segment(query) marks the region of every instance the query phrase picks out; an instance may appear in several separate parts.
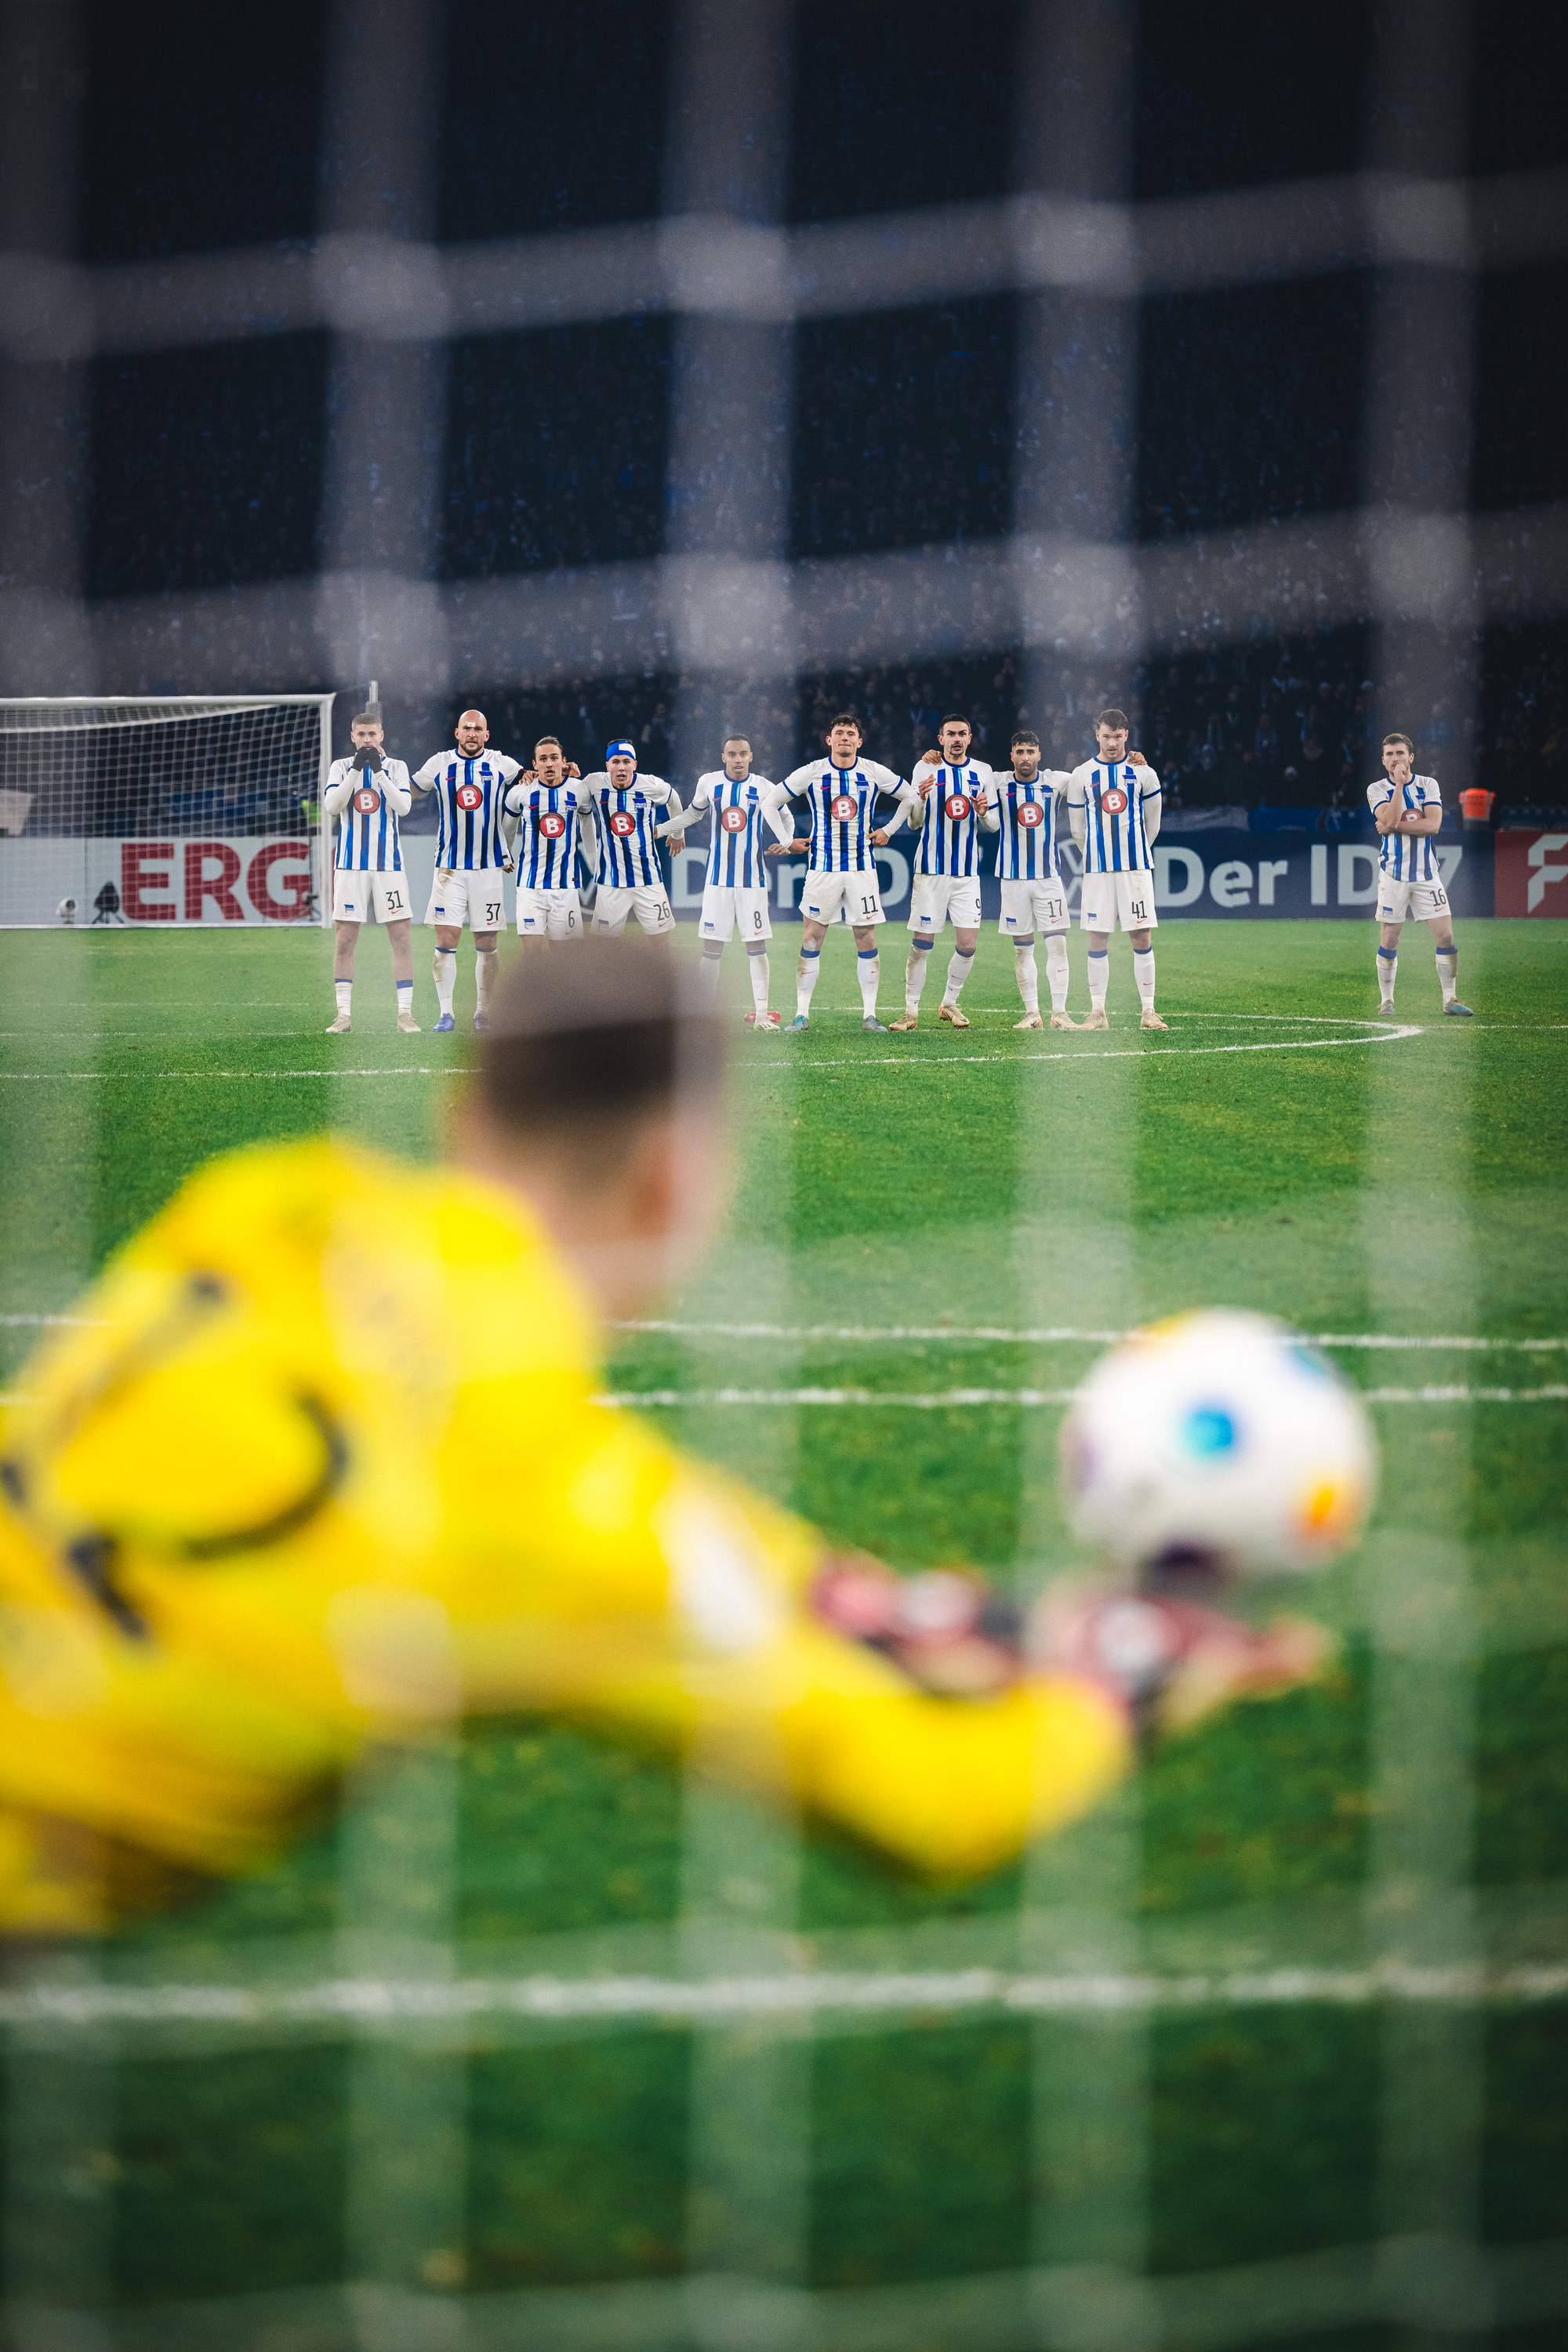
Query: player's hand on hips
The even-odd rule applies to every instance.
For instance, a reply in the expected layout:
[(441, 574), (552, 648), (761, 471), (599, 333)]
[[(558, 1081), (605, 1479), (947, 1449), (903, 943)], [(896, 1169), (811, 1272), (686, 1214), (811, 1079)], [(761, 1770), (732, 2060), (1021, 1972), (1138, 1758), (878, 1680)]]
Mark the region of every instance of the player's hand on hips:
[(1094, 1683), (1125, 1705), (1135, 1717), (1171, 1731), (1187, 1727), (1234, 1699), (1272, 1696), (1315, 1676), (1334, 1647), (1330, 1633), (1301, 1618), (1282, 1620), (1259, 1632), (1207, 1605), (1126, 1588), (1079, 1584), (1056, 1587), (1038, 1603), (1030, 1624), (1029, 1653), (1035, 1668), (1065, 1673)]
[(684, 851), (686, 845), (684, 835), (668, 836), (668, 845), (672, 853), (679, 853)]
[(879, 846), (887, 845), (890, 837), (889, 832), (884, 828), (879, 828), (873, 831), (869, 837), (873, 845)]
[(808, 845), (805, 839), (797, 839), (767, 846), (763, 854), (770, 857), (782, 857), (805, 852)]

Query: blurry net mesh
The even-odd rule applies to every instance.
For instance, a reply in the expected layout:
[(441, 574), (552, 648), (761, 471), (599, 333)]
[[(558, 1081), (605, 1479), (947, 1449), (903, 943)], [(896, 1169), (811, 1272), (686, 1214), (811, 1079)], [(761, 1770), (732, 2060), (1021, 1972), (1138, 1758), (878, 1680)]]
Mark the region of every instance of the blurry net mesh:
[(180, 921), (225, 920), (221, 899), (184, 888), (186, 845), (314, 840), (322, 764), (322, 697), (117, 698), (0, 701), (0, 925), (127, 919), (122, 845), (163, 845), (167, 854), (163, 873), (147, 877), (148, 897), (160, 911), (141, 919)]
[[(1468, 1895), (1467, 1722), (1478, 1638), (1462, 1605), (1463, 1560), (1387, 1531), (1383, 1554), (1452, 1605), (1424, 1652), (1389, 1603), (1372, 1628), (1365, 1806), (1397, 1824), (1338, 1895), (1164, 1921), (1142, 1914), (1137, 1797), (1030, 1863), (1019, 1894), (974, 1910), (866, 1901), (866, 1927), (802, 1934), (801, 1880), (841, 1866), (806, 1853), (790, 1824), (533, 1723), (472, 1729), (354, 1777), (340, 1834), (308, 1845), (288, 1887), (245, 1896), (142, 1949), (31, 1958), (0, 1996), (9, 2046), (7, 2234), (18, 2341), (91, 2347), (472, 2345), (1091, 2347), (1098, 2352), (1260, 2343), (1394, 2325), (1447, 2336), (1562, 2315), (1568, 2259), (1539, 2202), (1501, 2247), (1477, 2244), (1475, 2178), (1483, 2127), (1473, 2042), (1564, 1990), (1546, 1905)], [(0, 922), (56, 919), (11, 911), (6, 863), (17, 848), (47, 844), (63, 898), (87, 838), (223, 838), (294, 829), (320, 782), (317, 703), (8, 705), (0, 725)], [(1151, 2179), (1173, 2161), (1173, 2112), (1214, 2096), (1215, 2194), (1242, 2206), (1269, 2108), (1328, 2117), (1309, 2156), (1326, 2173), (1354, 2158), (1384, 2185), (1335, 2236), (1304, 2222), (1279, 2258), (1149, 2277)], [(929, 2166), (952, 2193), (926, 2201), (900, 2145), (881, 2168), (915, 2215), (879, 2284), (816, 2291), (866, 2205), (879, 2143), (901, 2141), (900, 2089), (963, 2033), (973, 2037), (963, 2097), (928, 2104)], [(1164, 2020), (1209, 2021), (1218, 2059), (1151, 2086), (1150, 2033)], [(1034, 2221), (963, 2238), (963, 2176), (1005, 2175)], [(1139, 1109), (1127, 1091), (1097, 1099), (1094, 1165), (1131, 1162)], [(1426, 1965), (1391, 1955), (1378, 1918), (1426, 1880)], [(1413, 1186), (1443, 1160), (1466, 1102), (1449, 1095), (1396, 1163)], [(789, 1276), (753, 1249), (747, 1308), (790, 1326)], [(1427, 1282), (1464, 1301), (1467, 1234), (1426, 1244)], [(1044, 1492), (1054, 1424), (1038, 1417), (1018, 1456)], [(1058, 1105), (1037, 1094), (1020, 1112), (1058, 1154)], [(690, 1348), (679, 1368), (692, 1388), (730, 1372)], [(497, 1854), (519, 1852), (527, 1901), (508, 1899)], [(180, 2249), (159, 2267), (152, 2242), (178, 2205)], [(766, 1451), (794, 1444), (783, 1402), (768, 1407)], [(1453, 1738), (1423, 1781), (1422, 1724)], [(945, 2230), (993, 2257), (962, 2276)], [(879, 2070), (867, 2062), (871, 2030), (901, 2040)], [(1132, 1225), (1110, 1213), (1104, 1231), (1130, 1258)], [(1455, 1461), (1469, 1462), (1469, 1423), (1454, 1415)], [(1379, 2055), (1378, 2021), (1405, 2019)]]

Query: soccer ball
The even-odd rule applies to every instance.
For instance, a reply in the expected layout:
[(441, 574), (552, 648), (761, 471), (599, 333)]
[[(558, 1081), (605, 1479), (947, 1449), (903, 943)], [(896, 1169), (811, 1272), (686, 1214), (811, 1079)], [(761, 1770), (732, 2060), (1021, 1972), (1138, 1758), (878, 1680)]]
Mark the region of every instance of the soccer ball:
[(1376, 1447), (1364, 1409), (1349, 1383), (1287, 1326), (1268, 1317), (1235, 1310), (1200, 1310), (1133, 1334), (1098, 1362), (1066, 1417), (1060, 1441), (1064, 1485), (1073, 1532), (1118, 1566), (1184, 1583), (1287, 1575), (1317, 1570), (1351, 1541), (1363, 1526), (1376, 1485)]

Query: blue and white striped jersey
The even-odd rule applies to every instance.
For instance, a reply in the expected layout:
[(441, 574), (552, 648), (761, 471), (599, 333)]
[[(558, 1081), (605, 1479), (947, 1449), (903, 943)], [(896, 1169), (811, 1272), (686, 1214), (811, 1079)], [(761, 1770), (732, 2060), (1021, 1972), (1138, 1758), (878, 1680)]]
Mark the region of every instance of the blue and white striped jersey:
[(601, 887), (664, 887), (657, 846), (661, 814), (679, 812), (679, 803), (668, 782), (637, 770), (626, 790), (616, 789), (606, 772), (597, 772), (582, 779), (582, 796), (592, 804), (598, 838), (597, 882)]
[(916, 875), (972, 878), (979, 873), (978, 824), (990, 797), (994, 773), (986, 762), (971, 761), (956, 766), (946, 764), (917, 766), (910, 782), (913, 793), (927, 776), (935, 779), (929, 795), (910, 803), (910, 826), (920, 831), (913, 868)]
[(578, 813), (584, 798), (584, 785), (570, 776), (557, 785), (516, 782), (506, 795), (505, 809), (520, 820), (513, 845), (518, 890), (575, 890), (578, 850)]
[(766, 887), (769, 879), (760, 834), (763, 800), (776, 791), (773, 781), (755, 772), (738, 782), (721, 771), (706, 772), (698, 780), (688, 814), (693, 819), (710, 806), (712, 814), (712, 832), (705, 878), (709, 885), (724, 887)]
[(875, 850), (869, 835), (882, 827), (874, 812), (878, 797), (891, 796), (900, 802), (896, 813), (886, 821), (886, 830), (894, 831), (908, 813), (910, 788), (894, 772), (877, 762), (861, 759), (852, 767), (840, 770), (828, 756), (796, 769), (775, 792), (777, 800), (806, 800), (808, 810), (809, 871), (820, 873), (875, 872)]
[(1027, 783), (1008, 771), (994, 776), (992, 803), (1000, 817), (996, 870), (998, 879), (1017, 881), (1060, 880), (1056, 827), (1057, 802), (1070, 781), (1066, 772), (1041, 771)]
[(412, 801), (408, 771), (405, 762), (384, 754), (380, 769), (361, 771), (353, 766), (351, 756), (332, 762), (321, 803), (326, 814), (338, 817), (333, 863), (337, 869), (358, 871), (397, 872), (403, 871), (398, 818), (407, 814)]
[(1144, 818), (1148, 803), (1160, 800), (1161, 789), (1157, 773), (1150, 767), (1096, 760), (1081, 763), (1070, 775), (1066, 797), (1069, 809), (1085, 812), (1087, 829), (1084, 855), (1084, 872), (1098, 873), (1150, 870), (1151, 861)]
[(437, 793), (439, 824), (436, 864), (438, 871), (468, 871), (502, 867), (508, 856), (500, 830), (505, 793), (521, 772), (519, 761), (488, 749), (472, 760), (457, 751), (435, 755), (417, 772), (413, 783)]
[[(1435, 835), (1410, 835), (1391, 832), (1382, 837), (1380, 869), (1388, 879), (1442, 883), (1442, 870)], [(1404, 787), (1396, 786), (1386, 774), (1367, 787), (1367, 801), (1373, 812), (1400, 793), (1405, 810), (1417, 814), (1442, 804), (1440, 788), (1435, 779), (1415, 775)]]

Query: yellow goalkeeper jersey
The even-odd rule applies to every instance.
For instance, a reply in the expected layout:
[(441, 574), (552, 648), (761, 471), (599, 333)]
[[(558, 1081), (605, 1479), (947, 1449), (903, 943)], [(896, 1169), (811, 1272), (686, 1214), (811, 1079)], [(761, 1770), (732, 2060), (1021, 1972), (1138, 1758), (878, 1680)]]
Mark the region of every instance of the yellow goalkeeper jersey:
[(699, 1753), (716, 1773), (786, 1796), (919, 1867), (975, 1871), (1087, 1808), (1125, 1766), (1128, 1734), (1114, 1705), (1076, 1680), (1037, 1680), (981, 1700), (923, 1693), (887, 1659), (816, 1621), (807, 1598), (827, 1549), (813, 1529), (661, 1443), (629, 1415), (595, 1405), (596, 1339), (589, 1311), (546, 1235), (512, 1195), (460, 1171), (410, 1168), (322, 1141), (249, 1150), (210, 1164), (121, 1254), (84, 1301), (83, 1319), (37, 1352), (0, 1426), (0, 1928), (89, 1927), (100, 1914), (99, 1878), (80, 1857), (93, 1843), (218, 1875), (264, 1864), (362, 1742), (488, 1709), (540, 1708)]

